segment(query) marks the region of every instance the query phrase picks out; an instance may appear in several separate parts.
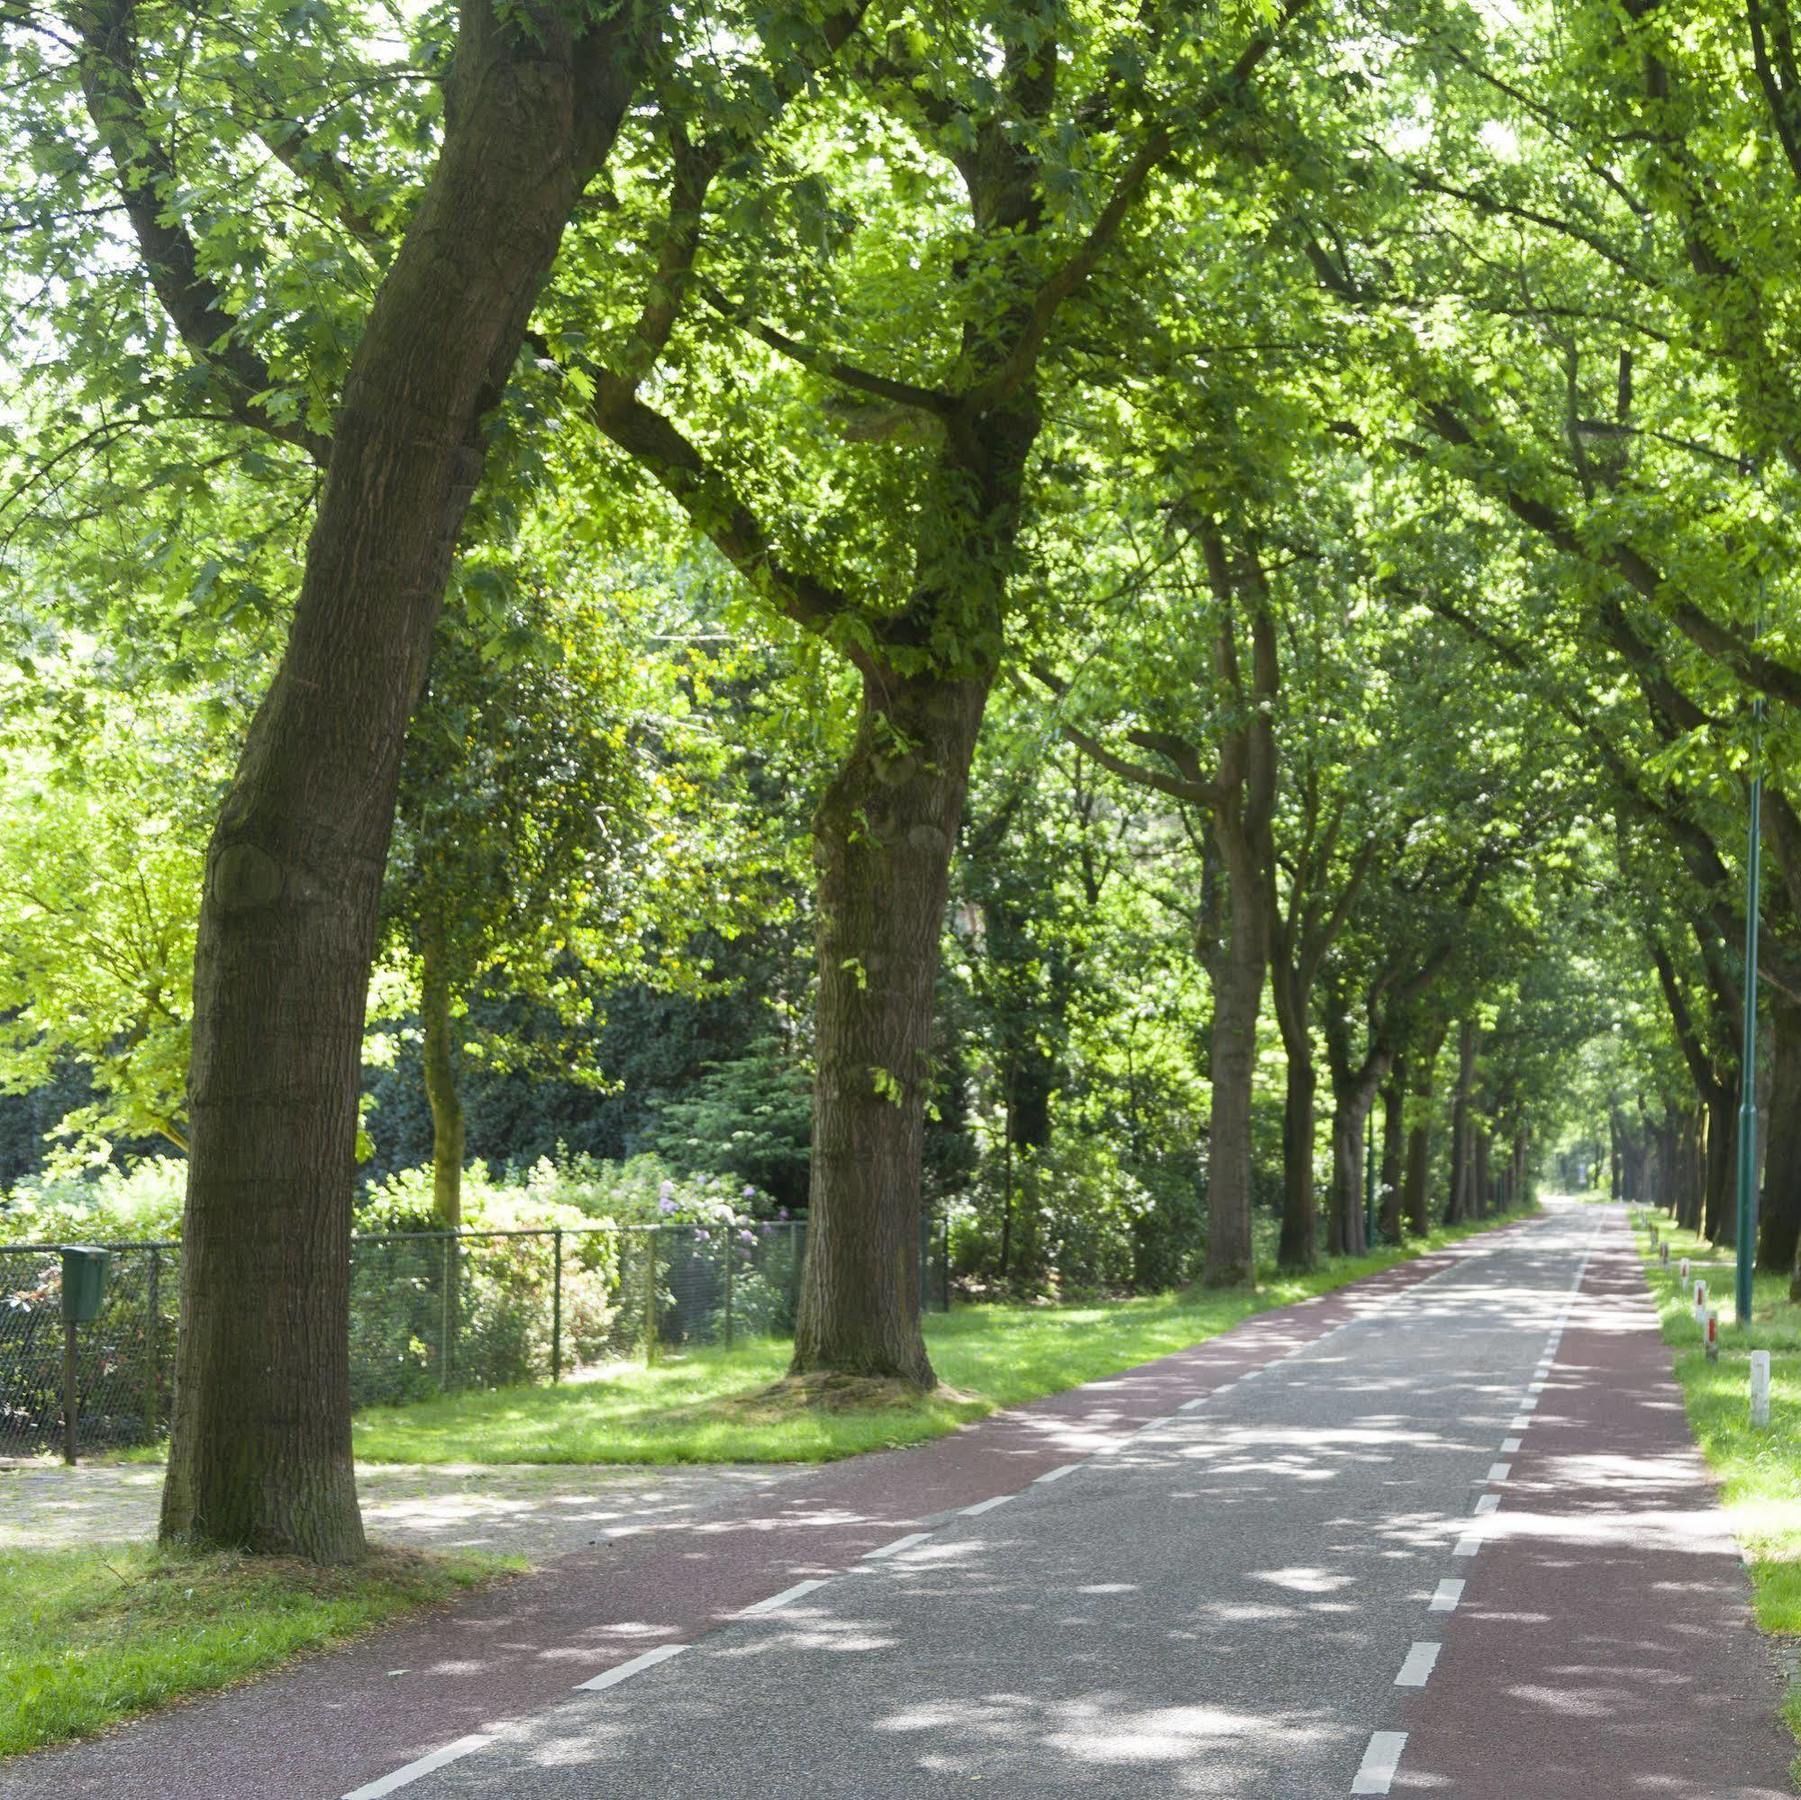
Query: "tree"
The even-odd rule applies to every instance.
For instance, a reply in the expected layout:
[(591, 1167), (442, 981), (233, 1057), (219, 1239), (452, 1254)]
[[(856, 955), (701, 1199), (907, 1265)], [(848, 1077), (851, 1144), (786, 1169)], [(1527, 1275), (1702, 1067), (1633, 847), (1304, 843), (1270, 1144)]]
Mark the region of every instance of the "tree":
[[(363, 1550), (348, 1444), (347, 1253), (363, 1013), (405, 724), (419, 693), (452, 557), (535, 299), (578, 198), (611, 149), (656, 30), (648, 14), (468, 1), (457, 25), (440, 147), (397, 244), (357, 259), (374, 289), (347, 362), (294, 341), (277, 290), (295, 266), (185, 177), (207, 153), (226, 166), (272, 131), (314, 187), (332, 192), (341, 241), (365, 238), (371, 223), (332, 153), (307, 154), (303, 126), (283, 109), (282, 83), (361, 51), (326, 20), (299, 34), (289, 65), (219, 54), (211, 22), (129, 0), (68, 0), (59, 19), (8, 20), (9, 47), (50, 79), (27, 84), (39, 112), (25, 135), (47, 180), (121, 211), (136, 253), (141, 342), (183, 345), (186, 359), (157, 366), (184, 404), (317, 466), (320, 489), (285, 652), (258, 709), (208, 848), (196, 956), (183, 1306), (163, 1535), (341, 1562)], [(84, 110), (93, 136), (85, 189), (61, 155), (63, 97)], [(136, 404), (152, 391), (143, 355), (113, 370)], [(67, 33), (71, 62), (43, 61)], [(337, 318), (308, 314), (327, 341)]]
[[(886, 174), (845, 167), (829, 201), (818, 176), (794, 183), (789, 233), (731, 232), (747, 211), (722, 173), (745, 146), (741, 120), (668, 141), (656, 266), (601, 363), (581, 374), (594, 424), (658, 483), (777, 614), (840, 650), (857, 678), (856, 735), (814, 818), (819, 960), (809, 1238), (793, 1370), (892, 1377), (927, 1386), (934, 1380), (917, 1324), (917, 1224), (933, 992), (949, 868), (976, 739), (1016, 611), (1018, 551), (1038, 497), (1038, 459), (1076, 336), (1119, 292), (1103, 280), (1134, 240), (1172, 157), (1207, 158), (1296, 5), (1270, 20), (1228, 12), (1217, 35), (1181, 7), (1157, 8), (1151, 31), (1096, 13), (1047, 22), (1034, 6), (1006, 4), (990, 17), (948, 19), (935, 38), (902, 24), (849, 60), (858, 86), (783, 121), (788, 142), (809, 147), (857, 131)], [(731, 371), (650, 402), (645, 390), (683, 316), (704, 305), (733, 332)], [(767, 399), (746, 418), (736, 398), (747, 364)], [(857, 498), (857, 530), (846, 533), (831, 516), (845, 494)], [(895, 199), (923, 199), (899, 233)], [(794, 427), (772, 443), (765, 422), (779, 416)], [(897, 259), (894, 245), (917, 235), (920, 254)]]

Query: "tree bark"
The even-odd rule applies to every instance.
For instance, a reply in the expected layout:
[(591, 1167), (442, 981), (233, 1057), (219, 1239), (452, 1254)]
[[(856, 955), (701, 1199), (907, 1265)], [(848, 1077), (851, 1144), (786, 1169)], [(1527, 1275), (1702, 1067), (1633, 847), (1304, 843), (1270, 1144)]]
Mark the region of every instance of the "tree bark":
[(1472, 1100), (1475, 1076), (1478, 1039), (1477, 1026), (1466, 1018), (1459, 1026), (1458, 1046), (1459, 1058), (1457, 1080), (1453, 1099), (1452, 1140), (1450, 1198), (1446, 1216), (1448, 1223), (1463, 1223), (1473, 1216)]
[(851, 753), (824, 797), (813, 824), (818, 896), (819, 989), (808, 1239), (792, 1369), (895, 1378), (927, 1388), (935, 1381), (919, 1326), (919, 1218), (922, 1144), (933, 997), (950, 862), (989, 684), (981, 679), (904, 678), (876, 669), (865, 673), (859, 726)]
[(1801, 1243), (1801, 1005), (1777, 989), (1770, 992), (1772, 1023), (1771, 1087), (1767, 1115), (1767, 1146), (1760, 1208), (1756, 1266), (1761, 1271), (1788, 1273), (1794, 1268)]
[(346, 383), (286, 653), (252, 727), (208, 850), (198, 936), (190, 1084), (192, 1128), (170, 1460), (162, 1507), (162, 1536), (341, 1563), (365, 1548), (351, 1462), (348, 1362), (348, 1257), (363, 1017), (404, 729), (419, 695), (458, 531), (483, 464), (482, 420), (506, 385), (533, 303), (585, 178), (611, 140), (583, 99), (585, 52), (549, 6), (503, 24), (487, 4), (464, 10), (438, 165), (371, 311)]
[(1316, 1072), (1310, 1048), (1302, 1050), (1291, 1045), (1286, 1060), (1283, 1129), (1284, 1202), (1277, 1258), (1279, 1269), (1300, 1272), (1313, 1268), (1317, 1259), (1317, 1208), (1314, 1176)]
[(1690, 1108), (1683, 1128), (1684, 1162), (1682, 1202), (1678, 1222), (1684, 1229), (1699, 1232), (1704, 1214), (1706, 1182), (1705, 1169), (1705, 1107), (1695, 1106)]
[(1368, 1247), (1362, 1191), (1365, 1133), (1370, 1107), (1368, 1098), (1357, 1096), (1338, 1099), (1332, 1121), (1333, 1170), (1330, 1209), (1334, 1253), (1354, 1256), (1363, 1254)]
[(1382, 1091), (1383, 1117), (1379, 1181), (1380, 1185), (1379, 1224), (1384, 1238), (1391, 1243), (1399, 1243), (1402, 1235), (1402, 1170), (1405, 1138), (1404, 1103), (1407, 1079), (1405, 1056), (1397, 1057), (1389, 1078)]
[(1412, 1115), (1408, 1131), (1406, 1170), (1404, 1180), (1403, 1210), (1410, 1231), (1424, 1236), (1431, 1228), (1430, 1172), (1431, 1168), (1431, 1130), (1436, 1066), (1446, 1032), (1443, 1027), (1435, 1027), (1427, 1039), (1422, 1054), (1413, 1068)]
[(1216, 812), (1214, 826), (1225, 869), (1227, 927), (1224, 940), (1213, 960), (1213, 1013), (1210, 1044), (1211, 1099), (1208, 1188), (1208, 1231), (1202, 1278), (1207, 1286), (1232, 1286), (1249, 1282), (1255, 1273), (1252, 1234), (1252, 1113), (1257, 1025), (1268, 954), (1268, 920), (1262, 859), (1247, 839), (1236, 803)]
[(1702, 1228), (1707, 1240), (1718, 1246), (1733, 1245), (1736, 1237), (1735, 1189), (1737, 1118), (1739, 1099), (1736, 1081), (1711, 1083), (1704, 1102), (1706, 1115), (1705, 1190)]

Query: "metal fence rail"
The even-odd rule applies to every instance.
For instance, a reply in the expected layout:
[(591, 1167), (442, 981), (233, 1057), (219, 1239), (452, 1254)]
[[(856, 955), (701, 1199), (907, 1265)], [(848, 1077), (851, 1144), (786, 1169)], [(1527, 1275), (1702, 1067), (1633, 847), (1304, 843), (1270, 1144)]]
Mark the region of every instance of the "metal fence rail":
[[(629, 1357), (650, 1360), (683, 1347), (792, 1335), (806, 1230), (804, 1221), (768, 1221), (728, 1227), (597, 1225), (515, 1230), (354, 1234), (350, 1262), (350, 1364), (353, 1405), (402, 1404), (457, 1390), (555, 1382), (575, 1370)], [(180, 1280), (180, 1244), (173, 1242), (110, 1243), (110, 1275), (98, 1319), (77, 1327), (77, 1442), (83, 1454), (156, 1444), (167, 1430)], [(43, 1455), (64, 1442), (61, 1264), (57, 1245), (0, 1245), (0, 1456)], [(921, 1222), (922, 1292), (927, 1311), (948, 1307), (948, 1247), (943, 1223)]]

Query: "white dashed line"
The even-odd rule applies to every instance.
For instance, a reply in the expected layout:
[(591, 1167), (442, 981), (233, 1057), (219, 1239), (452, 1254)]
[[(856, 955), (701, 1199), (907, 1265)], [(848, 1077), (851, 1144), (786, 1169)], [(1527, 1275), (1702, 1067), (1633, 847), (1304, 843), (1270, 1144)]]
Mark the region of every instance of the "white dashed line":
[(1455, 1557), (1474, 1557), (1482, 1545), (1481, 1533), (1464, 1533), (1457, 1540), (1451, 1553)]
[(1529, 1413), (1536, 1410), (1539, 1400), (1537, 1396), (1532, 1396), (1519, 1401), (1519, 1411), (1523, 1413)]
[(1532, 1422), (1529, 1414), (1522, 1413), (1514, 1417), (1510, 1422), (1510, 1431), (1521, 1431), (1530, 1426)]
[(1413, 1642), (1400, 1671), (1396, 1676), (1394, 1686), (1424, 1687), (1437, 1661), (1441, 1648), (1438, 1642)]
[(735, 1616), (742, 1618), (773, 1612), (825, 1586), (830, 1577), (805, 1580), (777, 1594), (745, 1608)]
[(627, 1680), (646, 1669), (668, 1660), (684, 1651), (688, 1646), (684, 1644), (666, 1644), (652, 1649), (577, 1685), (577, 1691), (595, 1691), (609, 1688)]
[(1432, 1612), (1449, 1612), (1455, 1610), (1461, 1598), (1466, 1583), (1460, 1579), (1444, 1579), (1439, 1582), (1427, 1609)]
[(1006, 1503), (1015, 1496), (1003, 1493), (961, 1509), (961, 1516), (978, 1516), (994, 1509)]
[(1043, 1484), (1058, 1480), (1076, 1471), (1081, 1465), (1077, 1463), (1071, 1463), (1054, 1468), (1033, 1479), (1035, 1484)]
[(931, 1537), (932, 1533), (928, 1531), (909, 1534), (865, 1554), (863, 1560), (878, 1560), (892, 1556), (926, 1541)]
[(1505, 1482), (1510, 1478), (1511, 1466), (1508, 1462), (1496, 1462), (1491, 1465), (1486, 1478), (1488, 1482), (1493, 1483)]
[(1182, 1403), (1179, 1409), (1181, 1411), (1190, 1411), (1204, 1406), (1211, 1395), (1201, 1395)]
[(1503, 1439), (1500, 1448), (1505, 1453), (1516, 1453), (1521, 1449), (1522, 1441), (1519, 1437), (1510, 1436)]
[(461, 1738), (384, 1776), (358, 1787), (343, 1796), (341, 1800), (377, 1800), (462, 1757), (482, 1748), (493, 1741), (491, 1735), (472, 1734)]
[(1362, 1762), (1351, 1788), (1352, 1795), (1388, 1795), (1407, 1740), (1407, 1733), (1378, 1731), (1372, 1734)]
[(1475, 1503), (1474, 1512), (1475, 1516), (1483, 1516), (1494, 1513), (1500, 1505), (1500, 1497), (1490, 1494), (1479, 1497)]

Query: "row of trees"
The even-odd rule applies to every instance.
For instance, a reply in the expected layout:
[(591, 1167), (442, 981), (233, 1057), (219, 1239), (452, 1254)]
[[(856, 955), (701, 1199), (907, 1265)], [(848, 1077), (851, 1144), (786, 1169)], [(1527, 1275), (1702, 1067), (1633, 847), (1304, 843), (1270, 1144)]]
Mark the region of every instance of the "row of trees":
[[(6, 1029), (22, 1052), (134, 1060), (162, 1095), (136, 1122), (189, 1152), (182, 1331), (164, 1533), (337, 1560), (362, 1545), (349, 1458), (346, 1277), (370, 977), (384, 943), (415, 987), (446, 1218), (463, 1158), (454, 1023), (492, 982), (582, 1024), (581, 967), (705, 983), (684, 934), (798, 904), (817, 937), (802, 1043), (813, 1072), (809, 1243), (794, 1368), (932, 1381), (917, 1323), (917, 1221), (934, 1097), (957, 1087), (933, 1032), (944, 948), (979, 944), (1008, 1151), (1042, 1150), (1094, 971), (1081, 912), (1177, 929), (1199, 977), (1123, 969), (1157, 994), (1206, 995), (1208, 1281), (1252, 1277), (1253, 1088), (1266, 995), (1286, 1059), (1281, 1260), (1312, 1260), (1321, 1050), (1331, 1109), (1326, 1247), (1361, 1248), (1364, 1146), (1378, 1116), (1387, 1227), (1428, 1217), (1431, 1120), (1450, 1095), (1452, 1217), (1517, 1190), (1574, 1048), (1654, 990), (1633, 1091), (1707, 1112), (1706, 1191), (1725, 1193), (1743, 781), (1753, 752), (1769, 766), (1771, 988), (1799, 1002), (1801, 839), (1787, 776), (1801, 666), (1785, 584), (1798, 435), (1792, 377), (1796, 88), (1784, 0), (1500, 20), (1480, 7), (1014, 0), (932, 12), (820, 1), (691, 17), (656, 0), (466, 0), (454, 17), (364, 5), (196, 7), (145, 0), (3, 0), (6, 273), (21, 382), (8, 415), (9, 706), (51, 838), (69, 792), (100, 813), (122, 789), (80, 739), (155, 756), (130, 707), (154, 711), (178, 805), (211, 809), (207, 847), (150, 817), (135, 868), (201, 897), (110, 986), (137, 1003), (56, 1042), (50, 957), (8, 973)], [(1792, 1258), (1799, 1145), (1771, 1148), (1765, 1254)], [(20, 932), (48, 942), (87, 878), (76, 856), (61, 895), (8, 884)], [(766, 827), (786, 779), (812, 800), (810, 875)], [(1777, 1081), (1801, 1075), (1801, 1033), (1778, 1011)]]

